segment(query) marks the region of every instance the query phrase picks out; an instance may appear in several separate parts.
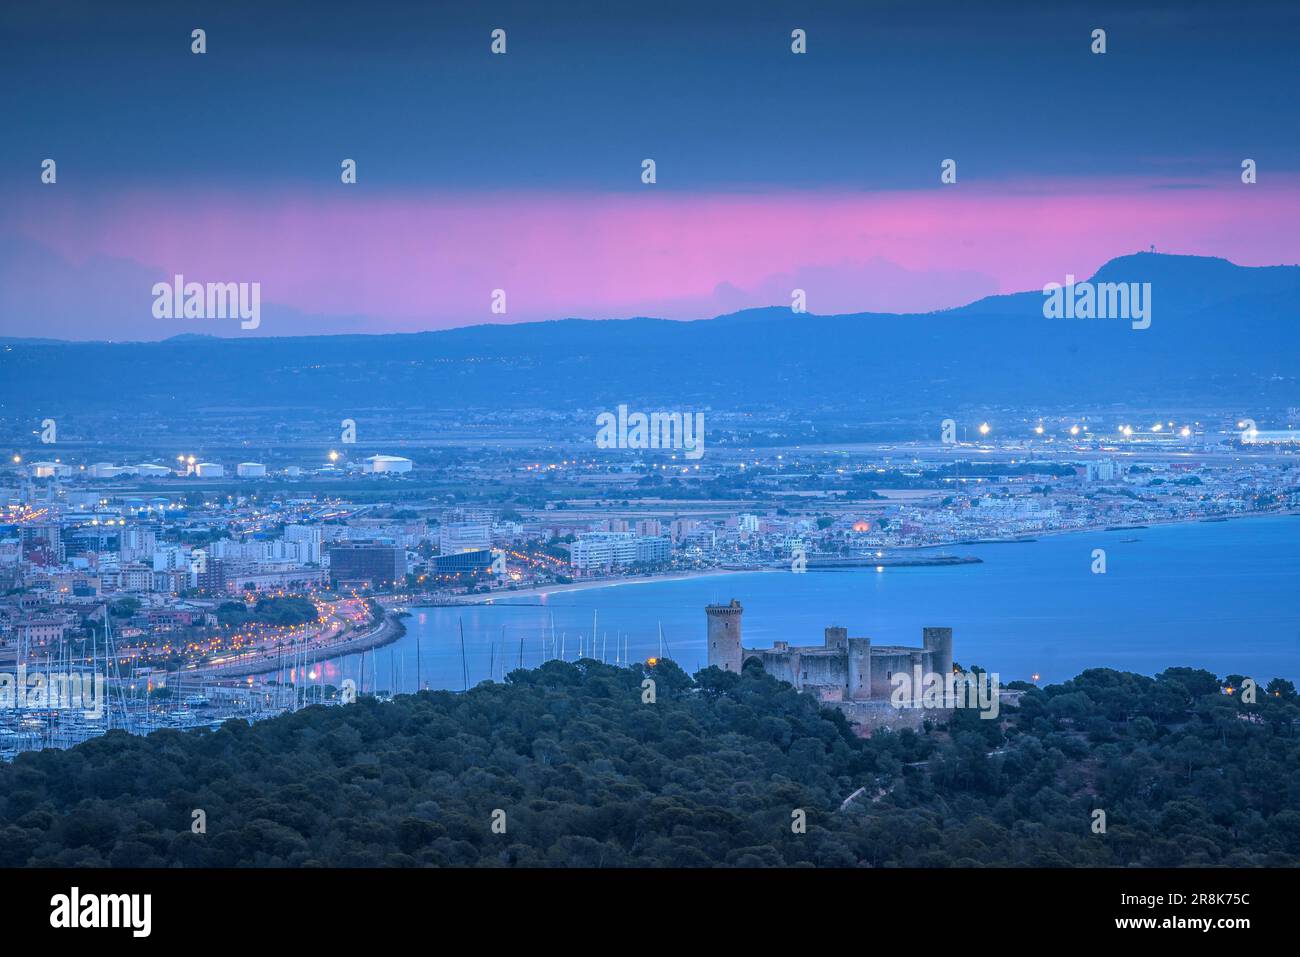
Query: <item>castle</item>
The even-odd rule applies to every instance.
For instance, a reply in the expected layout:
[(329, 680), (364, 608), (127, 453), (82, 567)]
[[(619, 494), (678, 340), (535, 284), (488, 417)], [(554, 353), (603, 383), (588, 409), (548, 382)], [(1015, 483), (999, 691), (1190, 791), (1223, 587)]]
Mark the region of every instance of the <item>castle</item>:
[(918, 666), (922, 674), (950, 675), (953, 670), (952, 628), (924, 627), (922, 647), (875, 646), (869, 638), (850, 638), (845, 627), (827, 627), (824, 646), (790, 646), (788, 642), (776, 641), (771, 649), (751, 649), (743, 647), (742, 630), (743, 606), (734, 598), (729, 604), (707, 605), (707, 663), (722, 670), (739, 673), (747, 659), (757, 658), (769, 674), (827, 702), (887, 704), (894, 689), (891, 680), (897, 671), (912, 676)]

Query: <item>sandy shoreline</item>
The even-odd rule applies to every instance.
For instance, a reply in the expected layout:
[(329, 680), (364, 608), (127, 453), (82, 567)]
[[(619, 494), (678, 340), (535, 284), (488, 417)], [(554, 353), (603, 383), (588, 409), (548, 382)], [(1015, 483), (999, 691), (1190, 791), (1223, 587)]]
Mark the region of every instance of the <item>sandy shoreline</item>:
[[(409, 607), (453, 607), (463, 605), (491, 604), (521, 596), (530, 597), (659, 582), (689, 580), (732, 575), (785, 572), (785, 567), (708, 569), (659, 575), (644, 575), (626, 578), (605, 579), (533, 586), (484, 594), (458, 596), (448, 605), (422, 605), (411, 603)], [(1122, 531), (1133, 531), (1169, 525), (1190, 525), (1204, 523), (1205, 519), (1153, 519), (1134, 526), (1092, 526), (1083, 528), (1055, 529), (1026, 533), (1024, 538), (982, 541), (976, 544), (1030, 544), (1035, 540), (1053, 536)], [(930, 545), (887, 546), (893, 554), (938, 549), (955, 549), (963, 547), (963, 542), (947, 542)], [(1273, 510), (1238, 514), (1224, 517), (1227, 521), (1252, 518), (1296, 516), (1300, 513)], [(391, 601), (391, 597), (380, 596), (380, 600)]]
[(783, 571), (777, 568), (755, 568), (751, 569), (710, 569), (661, 575), (647, 575), (616, 579), (609, 579), (535, 586), (514, 590), (475, 595), (458, 596), (456, 604), (491, 604), (504, 599), (519, 596), (538, 596), (621, 586), (696, 579), (733, 575)]

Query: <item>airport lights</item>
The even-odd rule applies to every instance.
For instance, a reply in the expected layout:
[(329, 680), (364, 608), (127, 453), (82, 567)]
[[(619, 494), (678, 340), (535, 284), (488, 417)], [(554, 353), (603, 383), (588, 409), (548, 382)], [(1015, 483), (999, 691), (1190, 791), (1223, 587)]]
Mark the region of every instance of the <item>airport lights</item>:
[(978, 430), (982, 436), (987, 436), (990, 431), (990, 426), (985, 422), (980, 425)]

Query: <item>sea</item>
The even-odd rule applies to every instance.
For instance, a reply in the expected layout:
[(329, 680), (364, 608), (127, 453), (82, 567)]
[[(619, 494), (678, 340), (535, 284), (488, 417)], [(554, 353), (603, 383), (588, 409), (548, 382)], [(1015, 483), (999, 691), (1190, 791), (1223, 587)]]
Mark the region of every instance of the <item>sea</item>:
[(955, 661), (996, 672), (1004, 683), (1014, 680), (1061, 683), (1086, 669), (1104, 667), (1150, 675), (1178, 665), (1253, 677), (1262, 684), (1279, 676), (1300, 684), (1300, 515), (1263, 517), (1051, 535), (1034, 541), (948, 546), (942, 552), (979, 557), (979, 564), (794, 572), (783, 570), (613, 584), (566, 592), (504, 596), (486, 605), (411, 608), (405, 636), (386, 647), (325, 662), (321, 681), (356, 680), (363, 691), (411, 692), (418, 688), (460, 690), (554, 658), (593, 657), (617, 664), (665, 655), (691, 673), (705, 665), (706, 604), (738, 600), (743, 606), (744, 646), (765, 648), (778, 639), (794, 645), (820, 645), (827, 626), (837, 625), (879, 644), (920, 646), (923, 626), (952, 627)]

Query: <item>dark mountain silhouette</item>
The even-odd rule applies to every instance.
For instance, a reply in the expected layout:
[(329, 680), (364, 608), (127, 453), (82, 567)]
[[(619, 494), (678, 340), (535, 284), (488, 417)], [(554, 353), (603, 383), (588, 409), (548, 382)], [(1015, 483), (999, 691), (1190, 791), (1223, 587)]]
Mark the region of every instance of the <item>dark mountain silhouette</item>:
[(11, 412), (91, 404), (126, 409), (180, 401), (194, 406), (491, 407), (590, 408), (624, 401), (655, 402), (671, 407), (907, 410), (955, 404), (1117, 405), (1178, 403), (1294, 404), (1300, 364), (1300, 266), (1241, 267), (1217, 258), (1141, 253), (1106, 262), (1091, 281), (1151, 283), (1151, 326), (1139, 331), (1122, 319), (1046, 319), (1041, 290), (991, 297), (958, 308), (927, 314), (810, 315), (775, 306), (685, 323), (658, 319), (582, 320), (475, 326), (431, 333), (242, 339), (183, 334), (158, 343), (8, 343), (0, 347), (0, 399)]

